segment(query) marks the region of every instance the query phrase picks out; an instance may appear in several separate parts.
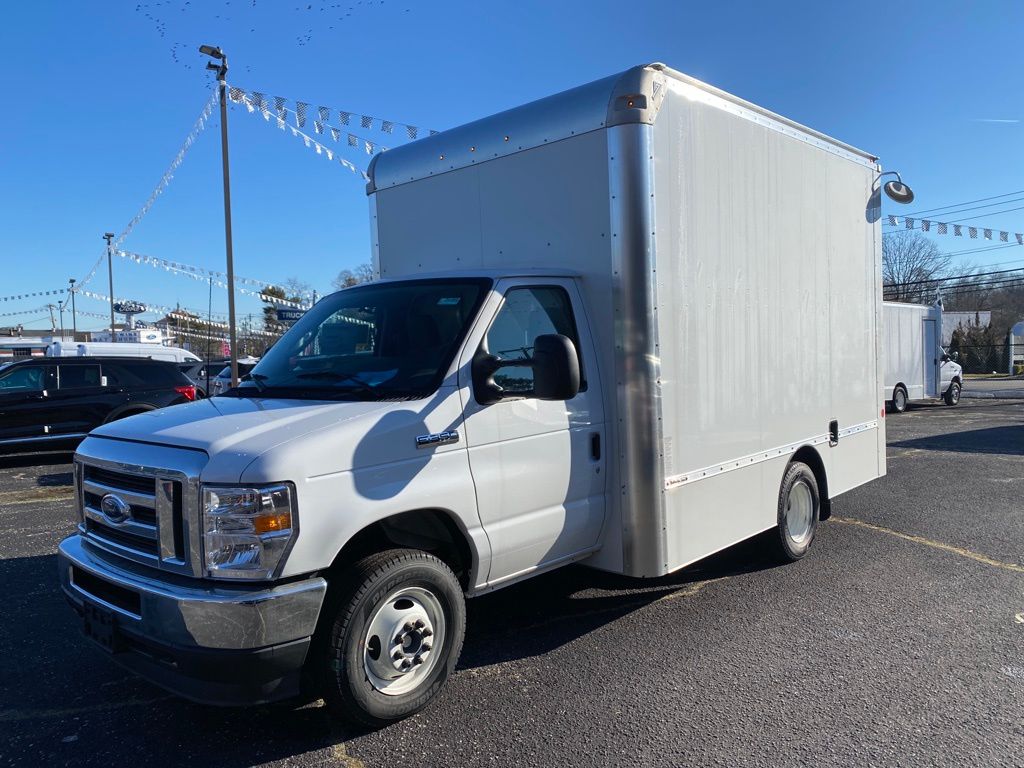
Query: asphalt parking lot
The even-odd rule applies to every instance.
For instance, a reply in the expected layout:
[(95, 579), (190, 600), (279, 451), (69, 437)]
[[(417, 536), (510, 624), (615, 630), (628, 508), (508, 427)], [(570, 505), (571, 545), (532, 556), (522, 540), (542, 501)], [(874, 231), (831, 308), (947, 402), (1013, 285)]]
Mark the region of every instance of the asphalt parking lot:
[(58, 591), (54, 551), (59, 540), (73, 529), (68, 455), (0, 460), (0, 578), (5, 602), (0, 623), (0, 765), (290, 765), (294, 766), (805, 765), (1024, 765), (1024, 401), (972, 400), (953, 408), (928, 404), (888, 418), (889, 475), (839, 499), (808, 558), (793, 566), (772, 567), (755, 542), (742, 545), (671, 578), (648, 582), (618, 578), (574, 567), (471, 601), (467, 639), (461, 667), (436, 705), (419, 716), (371, 734), (332, 722), (319, 702), (248, 709), (216, 709), (189, 704), (130, 676), (79, 635), (78, 621)]

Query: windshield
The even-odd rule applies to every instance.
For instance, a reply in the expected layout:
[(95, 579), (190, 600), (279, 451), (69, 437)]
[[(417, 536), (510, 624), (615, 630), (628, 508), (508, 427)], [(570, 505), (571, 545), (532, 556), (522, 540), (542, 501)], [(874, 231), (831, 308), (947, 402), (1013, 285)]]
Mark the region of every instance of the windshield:
[(226, 393), (232, 396), (367, 399), (417, 398), (427, 396), (438, 388), (491, 282), (475, 278), (372, 283), (340, 291), (319, 301), (266, 354), (236, 390)]

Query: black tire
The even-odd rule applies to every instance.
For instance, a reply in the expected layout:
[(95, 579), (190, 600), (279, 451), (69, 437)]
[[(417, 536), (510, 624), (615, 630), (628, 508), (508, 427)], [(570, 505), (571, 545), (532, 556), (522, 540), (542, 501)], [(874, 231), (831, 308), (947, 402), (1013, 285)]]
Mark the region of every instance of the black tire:
[(895, 413), (903, 413), (907, 410), (908, 402), (908, 396), (907, 391), (902, 385), (898, 385), (894, 388), (892, 400), (892, 408)]
[[(395, 549), (374, 554), (360, 560), (337, 581), (337, 590), (324, 609), (330, 611), (322, 628), (328, 633), (322, 650), (317, 673), (325, 700), (334, 715), (374, 728), (378, 728), (416, 713), (432, 702), (454, 670), (461, 652), (465, 631), (465, 606), (462, 588), (452, 571), (439, 559), (423, 551)], [(402, 589), (420, 589), (431, 594), (444, 614), (442, 648), (430, 650), (439, 656), (421, 682), (407, 692), (395, 695), (382, 693), (370, 679), (365, 655), (374, 644), (367, 634), (373, 620), (385, 606), (389, 598)]]
[[(821, 508), (818, 485), (812, 470), (805, 463), (793, 462), (788, 466), (781, 483), (778, 504), (777, 525), (772, 537), (775, 553), (782, 562), (795, 562), (805, 556), (814, 538), (819, 520)], [(810, 503), (809, 520), (806, 513), (802, 515), (791, 509), (792, 505)], [(790, 530), (800, 517), (799, 529)]]
[(947, 406), (954, 406), (958, 404), (961, 392), (961, 385), (957, 382), (953, 381), (943, 396), (944, 401)]

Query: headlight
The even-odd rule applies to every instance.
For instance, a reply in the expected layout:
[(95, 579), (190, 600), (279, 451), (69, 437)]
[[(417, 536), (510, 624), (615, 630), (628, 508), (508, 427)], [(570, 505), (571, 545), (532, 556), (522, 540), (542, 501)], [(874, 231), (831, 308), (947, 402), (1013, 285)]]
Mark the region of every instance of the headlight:
[(278, 484), (270, 486), (235, 487), (203, 486), (203, 523), (205, 568), (209, 577), (237, 579), (268, 579), (274, 577), (283, 563), (283, 557), (298, 530), (293, 488), (288, 484)]

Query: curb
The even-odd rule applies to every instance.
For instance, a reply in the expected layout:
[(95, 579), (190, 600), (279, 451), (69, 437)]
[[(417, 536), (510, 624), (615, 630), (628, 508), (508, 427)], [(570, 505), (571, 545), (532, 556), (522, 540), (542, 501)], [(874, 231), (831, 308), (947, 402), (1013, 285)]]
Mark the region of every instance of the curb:
[(979, 399), (1024, 399), (1024, 389), (1009, 389), (1007, 390), (979, 391), (967, 391), (961, 390), (960, 398)]

